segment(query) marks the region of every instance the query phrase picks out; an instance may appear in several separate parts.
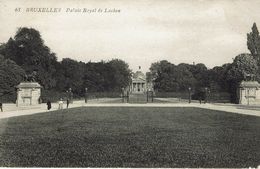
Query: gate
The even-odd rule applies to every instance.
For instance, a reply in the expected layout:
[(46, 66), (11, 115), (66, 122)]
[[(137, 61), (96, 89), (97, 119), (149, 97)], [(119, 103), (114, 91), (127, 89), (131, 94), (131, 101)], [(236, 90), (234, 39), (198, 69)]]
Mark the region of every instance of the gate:
[(155, 101), (154, 100), (154, 96), (155, 96), (153, 91), (147, 91), (147, 103)]

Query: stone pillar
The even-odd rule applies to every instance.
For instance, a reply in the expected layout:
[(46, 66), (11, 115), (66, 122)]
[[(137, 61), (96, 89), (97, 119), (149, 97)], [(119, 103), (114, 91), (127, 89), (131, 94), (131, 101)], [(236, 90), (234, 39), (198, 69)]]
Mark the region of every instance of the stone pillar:
[(251, 105), (260, 104), (260, 91), (259, 93), (260, 84), (256, 81), (242, 81), (238, 89), (238, 93), (237, 94), (239, 98), (238, 99), (238, 103), (240, 104), (247, 105)]
[(17, 89), (17, 98), (16, 105), (19, 106), (27, 106), (40, 104), (41, 88), (41, 86), (36, 82), (22, 82), (16, 87)]

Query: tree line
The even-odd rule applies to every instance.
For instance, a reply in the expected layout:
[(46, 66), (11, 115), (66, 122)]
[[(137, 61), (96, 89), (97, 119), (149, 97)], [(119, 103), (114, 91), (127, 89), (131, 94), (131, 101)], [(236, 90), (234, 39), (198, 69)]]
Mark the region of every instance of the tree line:
[[(108, 61), (92, 62), (90, 61), (86, 63), (74, 60), (68, 57), (59, 62), (55, 53), (50, 50), (45, 44), (38, 30), (31, 28), (24, 27), (18, 29), (14, 37), (9, 39), (7, 42), (0, 45), (0, 98), (4, 98), (8, 101), (15, 101), (15, 86), (24, 80), (25, 75), (36, 71), (36, 81), (40, 83), (43, 87), (43, 91), (63, 92), (71, 88), (76, 95), (83, 96), (86, 88), (91, 92), (119, 92), (122, 87), (127, 87), (131, 81), (131, 71), (127, 63), (119, 59), (115, 59)], [(209, 69), (203, 63), (195, 64), (189, 64), (183, 63), (176, 65), (165, 60), (159, 61), (151, 64), (150, 70), (147, 74), (147, 81), (153, 82), (155, 90), (159, 92), (187, 92), (188, 88), (192, 88), (194, 95), (199, 94), (206, 86), (213, 92), (226, 92), (230, 93), (232, 102), (236, 102), (236, 91), (241, 81), (246, 79), (248, 75), (255, 75), (255, 80), (260, 81), (260, 36), (256, 25), (254, 22), (251, 32), (247, 34), (247, 45), (250, 53), (243, 53), (238, 55), (234, 58), (232, 63), (229, 63)]]
[(153, 81), (155, 90), (162, 92), (181, 92), (179, 91), (187, 92), (188, 88), (192, 88), (195, 95), (204, 92), (202, 92), (206, 86), (208, 88), (213, 92), (226, 92), (230, 93), (231, 98), (229, 99), (233, 102), (237, 102), (237, 89), (241, 81), (253, 75), (254, 80), (260, 81), (260, 38), (256, 23), (254, 23), (251, 32), (247, 34), (247, 45), (250, 53), (243, 53), (238, 55), (234, 58), (232, 63), (227, 63), (220, 66), (213, 67), (212, 69), (208, 69), (205, 65), (201, 63), (197, 64), (189, 64), (183, 63), (176, 65), (165, 60), (153, 63), (150, 68), (150, 72), (147, 73), (147, 81)]
[(71, 88), (72, 88), (74, 95), (83, 96), (87, 87), (89, 92), (115, 92), (120, 91), (122, 87), (127, 87), (131, 79), (131, 71), (127, 63), (118, 59), (113, 59), (109, 61), (92, 62), (90, 61), (86, 63), (77, 61), (70, 58), (64, 58), (61, 62), (57, 61), (56, 54), (50, 50), (48, 46), (45, 45), (43, 40), (39, 31), (32, 28), (23, 27), (18, 29), (13, 39), (12, 36), (7, 42), (0, 45), (0, 98), (10, 98), (13, 102), (15, 99), (15, 88), (20, 82), (24, 80), (25, 75), (31, 74), (32, 72), (36, 72), (36, 81), (42, 85), (43, 91), (58, 91), (63, 92)]

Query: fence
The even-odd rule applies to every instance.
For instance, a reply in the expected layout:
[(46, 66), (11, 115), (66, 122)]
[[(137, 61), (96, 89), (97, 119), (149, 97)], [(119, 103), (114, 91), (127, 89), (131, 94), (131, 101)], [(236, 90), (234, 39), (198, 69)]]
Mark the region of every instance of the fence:
[(155, 92), (154, 96), (158, 98), (178, 98), (185, 99), (189, 99), (189, 93), (187, 92)]
[[(226, 92), (213, 92), (208, 94), (208, 98), (207, 98), (210, 102), (223, 103), (230, 103), (230, 93)], [(188, 100), (189, 98), (189, 93), (188, 91), (186, 92), (155, 92), (155, 98), (175, 98), (184, 99)], [(194, 93), (191, 93), (191, 98), (194, 100), (198, 100), (197, 98), (193, 97), (194, 95)], [(205, 99), (205, 98), (206, 97), (202, 98)]]
[[(59, 100), (61, 98), (65, 99), (67, 97), (67, 93), (65, 92), (52, 91), (44, 90), (46, 91), (42, 91), (42, 95), (41, 96), (42, 102), (47, 102), (47, 100), (50, 100), (51, 102), (55, 102)], [(87, 94), (87, 98), (90, 99), (107, 98), (119, 98), (121, 97), (121, 93), (119, 92), (88, 92)], [(76, 95), (78, 94), (73, 93), (73, 100), (78, 100), (83, 99), (81, 100), (85, 99), (85, 93), (82, 94), (82, 96)]]
[[(43, 90), (41, 94), (41, 98), (44, 103), (48, 100), (52, 102), (56, 102), (61, 98), (65, 99), (67, 97), (67, 93), (65, 92), (51, 91), (47, 90)], [(155, 98), (176, 98), (189, 100), (189, 95), (188, 91), (186, 92), (155, 92), (154, 95)], [(210, 93), (209, 98), (210, 102), (223, 103), (230, 103), (230, 93), (224, 92), (214, 92)], [(120, 98), (122, 93), (118, 92), (88, 92), (87, 95), (88, 99), (108, 98)], [(4, 96), (1, 96), (1, 102), (6, 103), (11, 103), (9, 102), (15, 103), (16, 99), (16, 94), (15, 92)], [(74, 100), (84, 99), (84, 94), (81, 96), (74, 94), (73, 97)], [(193, 93), (191, 93), (191, 97), (192, 95), (193, 97)], [(197, 100), (193, 98), (191, 99)]]
[(89, 92), (88, 94), (87, 92), (88, 99), (105, 98), (119, 98), (121, 97), (121, 93), (119, 92)]

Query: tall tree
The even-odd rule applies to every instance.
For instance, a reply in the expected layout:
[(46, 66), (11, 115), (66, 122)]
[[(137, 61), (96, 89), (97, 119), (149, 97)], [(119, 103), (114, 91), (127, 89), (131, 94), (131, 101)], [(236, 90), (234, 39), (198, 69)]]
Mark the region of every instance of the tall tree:
[(8, 42), (4, 46), (4, 48), (0, 50), (0, 53), (4, 55), (5, 57), (13, 60), (14, 61), (25, 70), (28, 75), (34, 71), (38, 72), (37, 73), (37, 80), (43, 87), (47, 89), (55, 87), (56, 81), (54, 75), (56, 70), (54, 65), (57, 63), (57, 59), (55, 53), (52, 53), (49, 48), (45, 45), (43, 40), (41, 37), (40, 32), (32, 28), (28, 28), (24, 27), (25, 28), (19, 28), (13, 40), (11, 37)]
[(251, 54), (247, 54), (246, 53), (236, 56), (233, 62), (230, 66), (228, 71), (227, 72), (227, 80), (229, 84), (229, 91), (231, 95), (232, 98), (230, 99), (234, 102), (237, 102), (237, 92), (236, 92), (239, 85), (242, 80), (246, 80), (247, 75), (254, 74), (252, 75), (256, 75), (258, 70), (258, 66), (256, 61)]
[(252, 31), (251, 32), (247, 34), (247, 45), (249, 50), (255, 59), (257, 60), (259, 66), (260, 64), (260, 38), (258, 29), (256, 23), (254, 23), (252, 27)]
[(25, 74), (25, 71), (13, 61), (9, 59), (4, 59), (4, 56), (0, 55), (0, 97), (1, 99), (6, 98), (3, 100), (8, 101), (15, 101), (15, 87), (22, 81)]
[(216, 92), (228, 92), (229, 90), (229, 84), (227, 80), (227, 73), (231, 66), (231, 63), (226, 63), (228, 64), (224, 64), (221, 66), (217, 66), (209, 70), (209, 74), (210, 84), (211, 91)]
[(69, 89), (70, 88), (72, 88), (73, 92), (77, 93), (78, 94), (82, 93), (83, 89), (83, 85), (84, 69), (84, 63), (80, 62), (78, 62), (75, 60), (68, 58), (64, 58), (60, 63), (58, 67), (57, 78), (57, 84), (59, 88), (60, 91), (65, 91)]
[(126, 87), (130, 84), (131, 78), (131, 72), (127, 63), (122, 60), (117, 59), (113, 59), (107, 63), (109, 67), (110, 71), (108, 69), (108, 72), (110, 72), (110, 79), (106, 79), (114, 86), (112, 87), (114, 91), (120, 91), (122, 87)]

